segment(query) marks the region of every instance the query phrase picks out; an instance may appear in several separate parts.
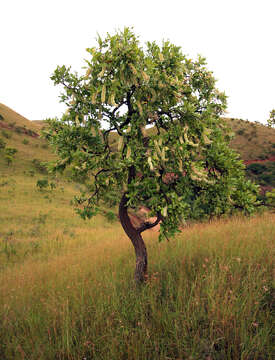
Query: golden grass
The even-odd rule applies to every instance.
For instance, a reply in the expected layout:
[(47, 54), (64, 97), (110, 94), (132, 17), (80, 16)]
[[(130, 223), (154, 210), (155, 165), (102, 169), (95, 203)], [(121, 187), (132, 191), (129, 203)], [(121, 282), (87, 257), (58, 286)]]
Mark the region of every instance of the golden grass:
[[(141, 289), (135, 288), (132, 279), (134, 264), (133, 250), (130, 241), (126, 238), (118, 223), (103, 229), (96, 222), (88, 229), (84, 224), (74, 237), (68, 238), (59, 250), (54, 240), (47, 249), (39, 249), (45, 256), (31, 256), (25, 259), (21, 259), (2, 270), (0, 280), (2, 326), (10, 334), (5, 354), (12, 354), (14, 359), (24, 356), (29, 359), (41, 358), (80, 359), (85, 356), (103, 359), (138, 358), (164, 359), (175, 356), (202, 358), (210, 354), (214, 358), (238, 358), (251, 359), (264, 354), (266, 359), (271, 359), (271, 348), (268, 317), (268, 297), (271, 292), (272, 266), (275, 234), (274, 215), (266, 214), (250, 219), (237, 218), (188, 227), (175, 239), (169, 243), (157, 243), (157, 234), (149, 232), (144, 236), (148, 245), (150, 270), (148, 283)], [(7, 342), (5, 335), (2, 341)]]

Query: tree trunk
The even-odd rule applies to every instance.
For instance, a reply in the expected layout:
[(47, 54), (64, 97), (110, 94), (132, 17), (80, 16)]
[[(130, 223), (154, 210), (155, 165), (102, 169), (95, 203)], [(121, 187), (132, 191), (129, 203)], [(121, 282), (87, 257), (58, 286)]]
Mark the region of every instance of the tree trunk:
[(120, 221), (125, 232), (130, 239), (133, 245), (135, 250), (136, 260), (136, 267), (134, 276), (137, 283), (143, 282), (147, 277), (147, 252), (146, 247), (140, 232), (133, 226), (130, 220), (127, 209), (128, 208), (127, 203), (127, 197), (125, 193), (122, 197), (119, 208), (119, 215)]

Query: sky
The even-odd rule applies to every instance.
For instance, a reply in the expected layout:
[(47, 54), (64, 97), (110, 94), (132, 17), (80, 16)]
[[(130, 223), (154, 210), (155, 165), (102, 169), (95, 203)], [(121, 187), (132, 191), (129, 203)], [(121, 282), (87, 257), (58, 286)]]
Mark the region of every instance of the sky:
[(183, 53), (194, 59), (201, 53), (207, 60), (207, 66), (217, 80), (217, 88), (228, 95), (228, 107), (226, 116), (265, 123), (271, 110), (275, 107), (275, 23), (274, 19), (275, 9), (275, 0), (116, 0), (2, 0), (0, 4), (0, 102), (10, 107), (30, 120), (39, 120), (51, 117), (59, 117), (64, 111), (64, 105), (59, 103), (59, 96), (62, 89), (54, 86), (50, 78), (57, 65), (71, 65), (73, 70), (81, 73), (89, 56), (85, 49), (96, 45), (97, 32), (104, 38), (107, 32), (112, 33), (127, 26), (133, 27), (135, 34), (139, 36), (140, 42), (169, 40), (176, 45), (181, 47)]

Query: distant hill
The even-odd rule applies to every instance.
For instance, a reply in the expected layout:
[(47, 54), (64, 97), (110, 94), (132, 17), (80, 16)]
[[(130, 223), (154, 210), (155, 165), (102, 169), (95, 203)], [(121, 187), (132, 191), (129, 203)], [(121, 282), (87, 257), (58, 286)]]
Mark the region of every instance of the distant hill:
[[(225, 118), (225, 120), (231, 128), (235, 135), (234, 139), (231, 142), (230, 146), (238, 152), (247, 166), (247, 176), (254, 181), (266, 188), (275, 187), (274, 159), (275, 157), (275, 130), (257, 122), (251, 122), (240, 119), (229, 118)], [(48, 161), (55, 157), (50, 150), (47, 143), (43, 139), (39, 137), (42, 129), (45, 123), (43, 120), (37, 121), (30, 121), (10, 108), (0, 103), (0, 137), (6, 142), (7, 146), (16, 148), (18, 152), (16, 156), (18, 163), (17, 168), (32, 167), (34, 159), (41, 161)], [(116, 136), (112, 133), (113, 139), (112, 147), (116, 149)], [(0, 159), (0, 169), (3, 162)], [(257, 165), (252, 164), (257, 163)]]
[[(48, 161), (54, 158), (54, 154), (50, 150), (45, 140), (40, 138), (41, 128), (41, 124), (29, 120), (24, 117), (5, 105), (0, 103), (0, 140), (4, 141), (7, 147), (14, 148), (18, 150), (16, 154), (12, 168), (13, 173), (16, 173), (31, 169), (33, 168), (33, 160), (35, 159), (40, 162)], [(0, 172), (5, 169), (3, 173), (8, 171), (5, 161), (1, 155), (0, 158)]]
[(232, 129), (235, 134), (235, 136), (230, 145), (234, 149), (239, 153), (244, 161), (251, 160), (262, 160), (270, 158), (275, 156), (275, 129), (266, 126), (258, 122), (251, 122), (240, 119), (228, 118), (224, 118), (228, 124)]
[[(31, 136), (38, 137), (39, 135), (40, 126), (34, 122), (31, 121), (27, 119), (10, 108), (5, 105), (0, 103), (0, 127), (10, 129), (10, 130), (20, 132), (20, 128), (22, 130), (21, 132)], [(26, 131), (23, 130), (25, 129)], [(29, 134), (28, 132), (29, 129)]]

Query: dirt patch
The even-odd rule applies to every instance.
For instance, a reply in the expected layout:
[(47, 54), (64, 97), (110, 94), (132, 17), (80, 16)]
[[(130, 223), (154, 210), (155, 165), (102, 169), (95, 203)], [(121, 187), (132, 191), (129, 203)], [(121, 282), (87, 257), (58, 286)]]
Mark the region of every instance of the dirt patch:
[(271, 162), (275, 161), (275, 156), (265, 159), (261, 160), (262, 159), (249, 160), (245, 160), (243, 161), (245, 165), (249, 165), (253, 163), (258, 163)]

